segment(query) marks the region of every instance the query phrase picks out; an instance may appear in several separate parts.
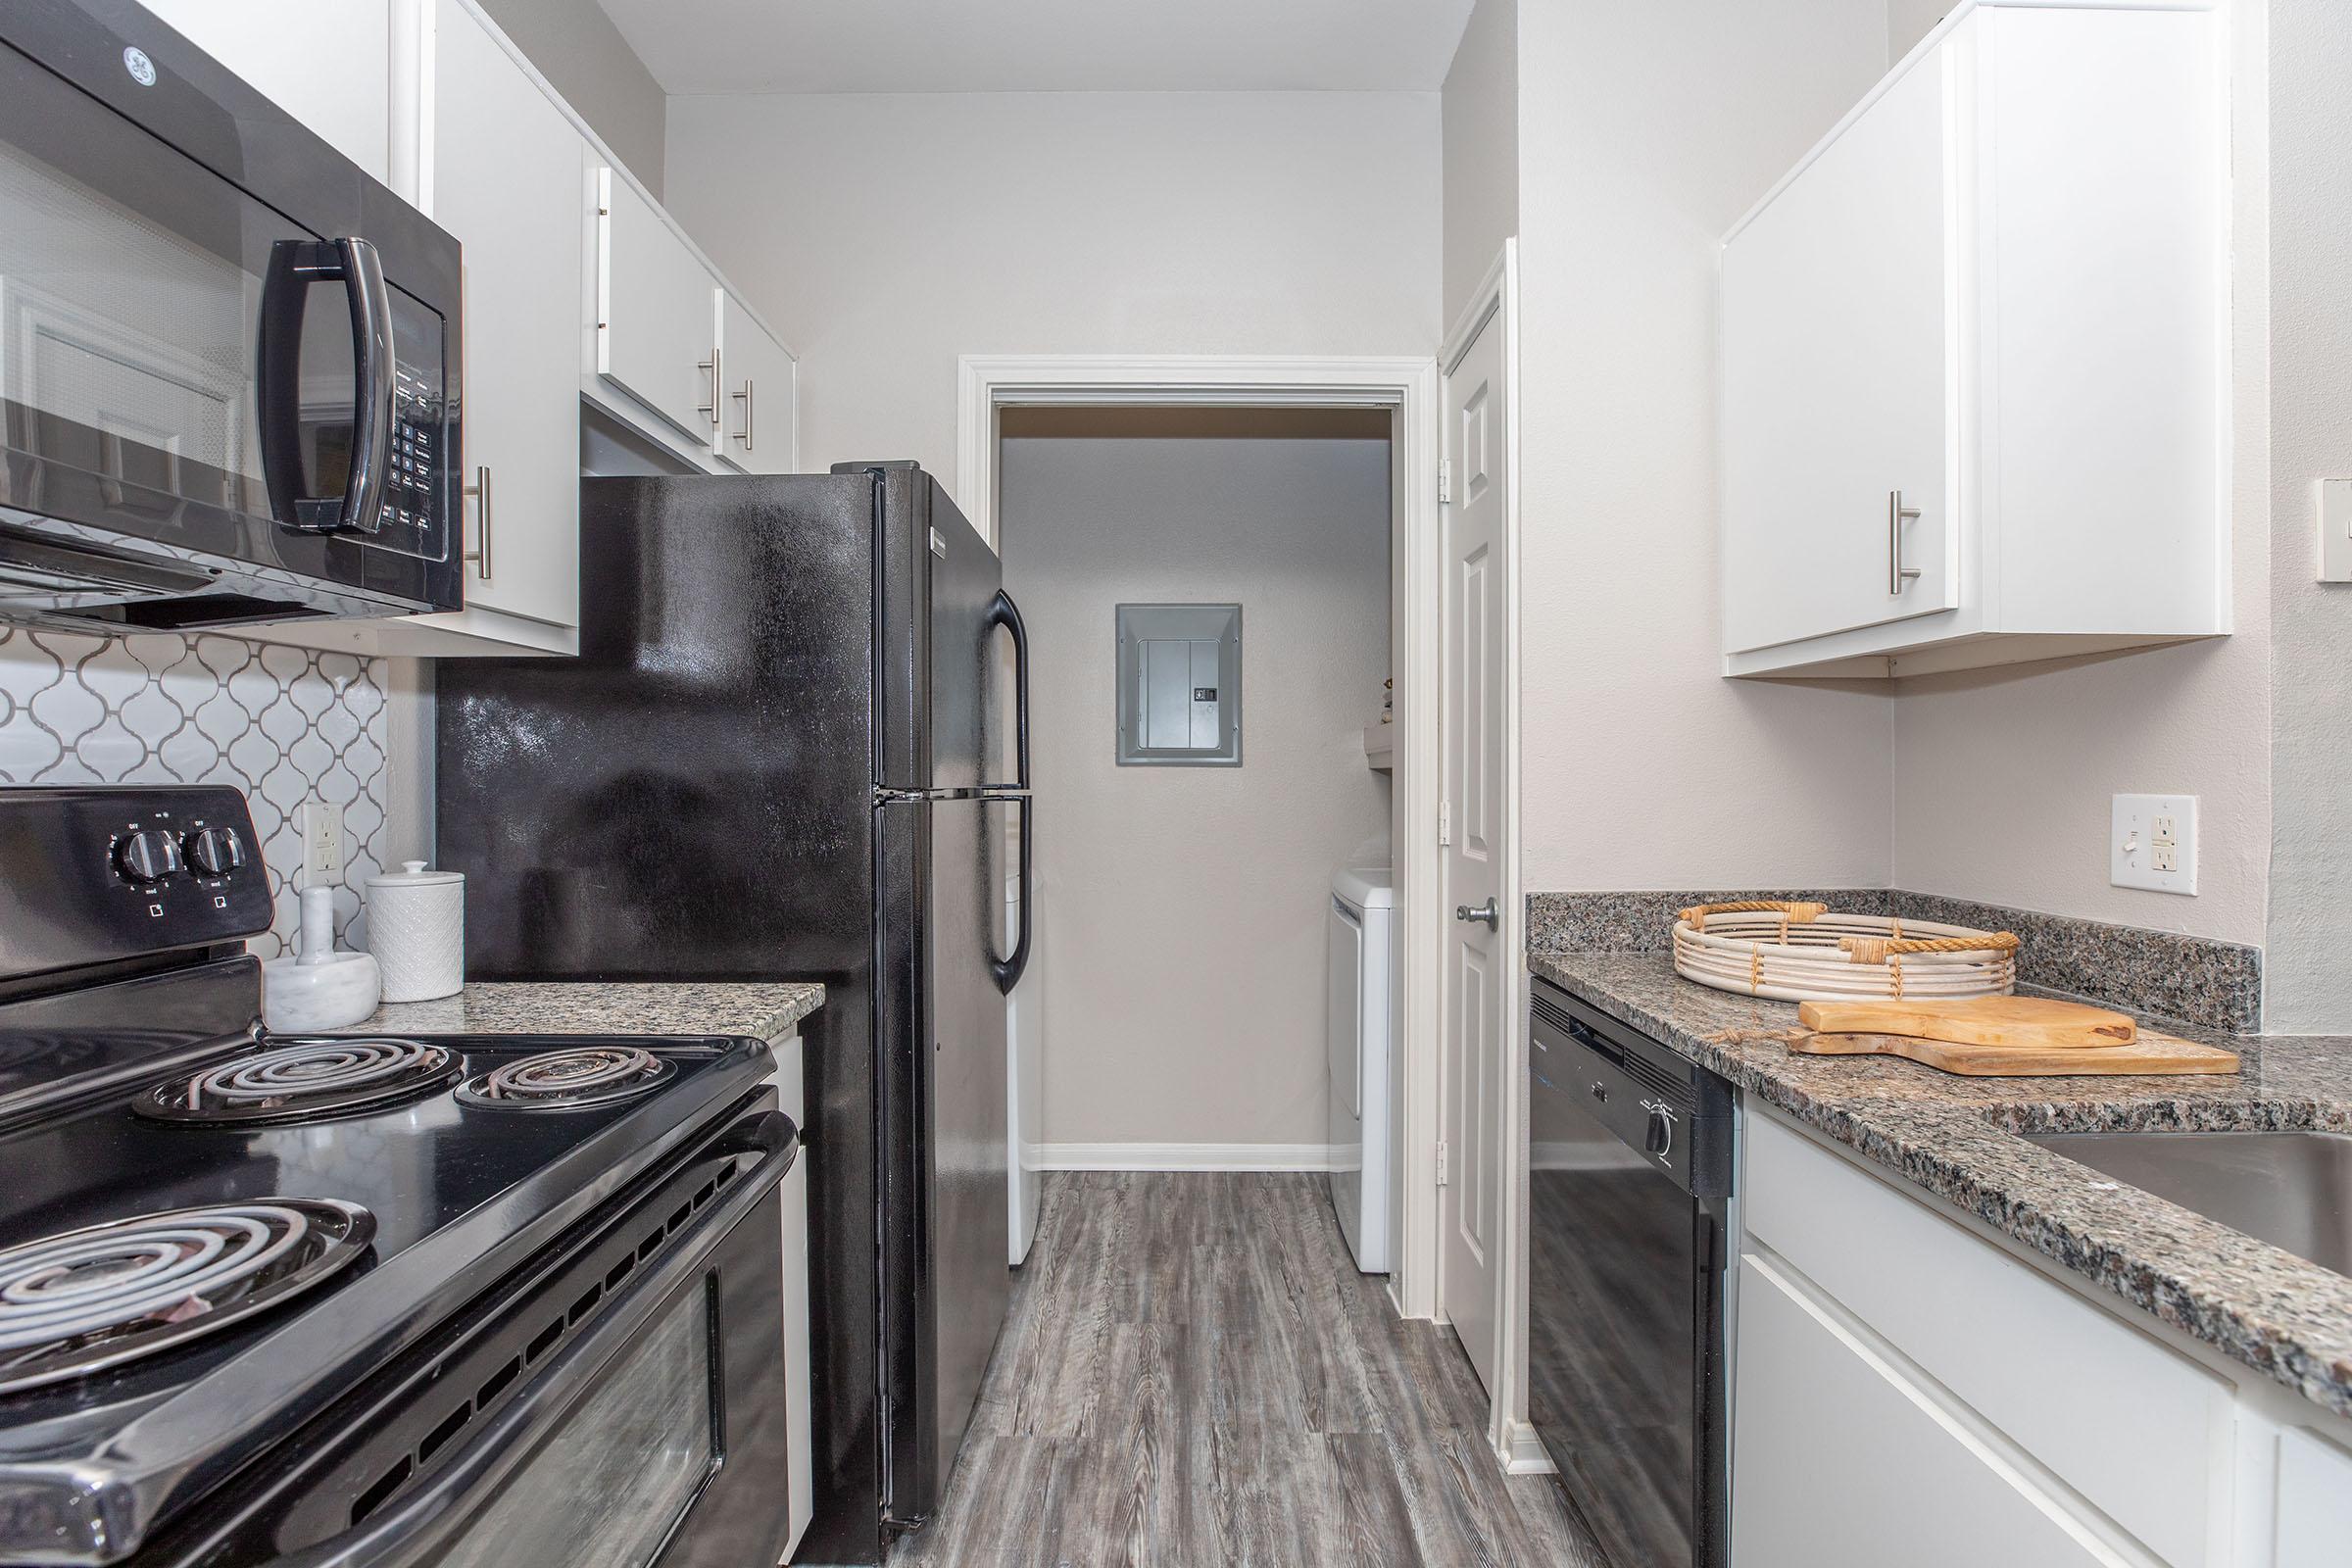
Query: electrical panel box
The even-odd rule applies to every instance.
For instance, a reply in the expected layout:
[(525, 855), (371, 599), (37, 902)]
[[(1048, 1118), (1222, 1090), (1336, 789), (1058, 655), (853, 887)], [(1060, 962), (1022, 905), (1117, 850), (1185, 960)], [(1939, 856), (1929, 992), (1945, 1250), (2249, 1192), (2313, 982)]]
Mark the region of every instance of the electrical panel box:
[(1117, 761), (1120, 765), (1237, 766), (1241, 763), (1241, 605), (1149, 605), (1116, 606), (1117, 711)]

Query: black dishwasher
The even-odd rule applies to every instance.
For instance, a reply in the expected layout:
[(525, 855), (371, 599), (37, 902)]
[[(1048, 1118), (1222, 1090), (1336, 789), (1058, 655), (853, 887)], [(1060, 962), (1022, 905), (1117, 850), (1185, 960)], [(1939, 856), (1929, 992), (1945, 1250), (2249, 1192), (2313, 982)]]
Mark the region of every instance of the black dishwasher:
[(1733, 1145), (1733, 1095), (1728, 1083), (1539, 977), (1531, 997), (1529, 1413), (1571, 1501), (1585, 1517), (1616, 1568), (1720, 1568), (1728, 1559), (1724, 1296)]

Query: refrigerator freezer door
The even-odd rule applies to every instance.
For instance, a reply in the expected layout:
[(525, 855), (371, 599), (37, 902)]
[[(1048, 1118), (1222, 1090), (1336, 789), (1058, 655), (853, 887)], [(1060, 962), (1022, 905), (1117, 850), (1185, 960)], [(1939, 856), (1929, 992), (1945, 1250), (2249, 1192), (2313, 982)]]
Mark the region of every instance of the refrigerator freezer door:
[(888, 1151), (883, 1306), (891, 1422), (886, 1438), (886, 1515), (909, 1524), (935, 1511), (969, 1420), (1009, 1298), (1007, 1186), (1007, 1062), (1004, 1002), (991, 964), (1002, 948), (1004, 801), (900, 801), (878, 808), (884, 858), (882, 1034), (888, 1099), (884, 1126), (912, 1128), (907, 1147)]
[(878, 782), (885, 788), (911, 791), (972, 791), (1012, 776), (1009, 738), (996, 701), (1001, 569), (998, 558), (935, 480), (917, 468), (872, 469), (878, 492), (877, 625), (882, 646), (881, 772)]

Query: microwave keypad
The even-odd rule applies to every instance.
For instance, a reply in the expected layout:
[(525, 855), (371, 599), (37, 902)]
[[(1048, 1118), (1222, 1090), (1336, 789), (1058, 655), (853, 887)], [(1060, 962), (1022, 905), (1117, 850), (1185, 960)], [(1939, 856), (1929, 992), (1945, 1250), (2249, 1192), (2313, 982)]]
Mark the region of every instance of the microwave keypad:
[(431, 559), (440, 559), (443, 553), (436, 514), (440, 475), (444, 470), (440, 443), (440, 412), (437, 403), (423, 395), (413, 376), (405, 369), (400, 372), (387, 484), (380, 512), (379, 530), (385, 544)]

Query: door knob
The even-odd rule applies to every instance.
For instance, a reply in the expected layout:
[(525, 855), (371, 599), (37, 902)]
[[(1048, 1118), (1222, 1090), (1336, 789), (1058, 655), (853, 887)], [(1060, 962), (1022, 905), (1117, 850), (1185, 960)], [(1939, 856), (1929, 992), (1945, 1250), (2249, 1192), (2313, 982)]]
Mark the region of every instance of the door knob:
[(1457, 920), (1469, 923), (1486, 923), (1491, 930), (1499, 930), (1499, 913), (1495, 898), (1492, 896), (1482, 906), (1475, 908), (1466, 905), (1457, 906), (1454, 916)]

